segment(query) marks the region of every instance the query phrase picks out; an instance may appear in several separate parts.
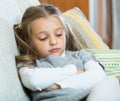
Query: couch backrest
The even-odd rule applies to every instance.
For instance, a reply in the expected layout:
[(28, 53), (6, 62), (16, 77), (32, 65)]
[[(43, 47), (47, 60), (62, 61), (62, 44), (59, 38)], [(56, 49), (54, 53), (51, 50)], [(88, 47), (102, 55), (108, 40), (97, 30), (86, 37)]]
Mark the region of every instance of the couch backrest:
[(38, 0), (10, 0), (12, 1), (6, 0), (2, 0), (0, 3), (0, 17), (1, 17), (9, 22), (9, 24), (12, 24), (19, 23), (24, 12), (27, 7), (33, 5), (40, 4)]
[(19, 79), (16, 68), (15, 57), (15, 56), (17, 53), (17, 49), (14, 36), (13, 29), (13, 25), (20, 22), (21, 18), (22, 15), (27, 7), (31, 5), (35, 5), (39, 4), (38, 0), (10, 0), (12, 1), (6, 0), (2, 0), (0, 3), (0, 101), (29, 101), (29, 98), (24, 91), (20, 82)]

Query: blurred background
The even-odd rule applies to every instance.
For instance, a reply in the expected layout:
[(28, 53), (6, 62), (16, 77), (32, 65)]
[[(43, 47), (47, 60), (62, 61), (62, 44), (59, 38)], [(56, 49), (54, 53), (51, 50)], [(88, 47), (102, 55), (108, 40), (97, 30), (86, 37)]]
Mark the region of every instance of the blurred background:
[(79, 7), (81, 10), (85, 15), (88, 20), (95, 30), (101, 37), (108, 46), (112, 49), (120, 49), (120, 0), (38, 0), (42, 3), (49, 3), (54, 5), (58, 7), (59, 7), (59, 9), (63, 12), (70, 9), (74, 7)]

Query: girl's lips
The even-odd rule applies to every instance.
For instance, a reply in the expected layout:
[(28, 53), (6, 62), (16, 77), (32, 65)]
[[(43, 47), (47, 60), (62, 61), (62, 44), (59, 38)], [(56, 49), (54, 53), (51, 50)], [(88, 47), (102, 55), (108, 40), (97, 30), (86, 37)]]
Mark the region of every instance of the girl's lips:
[(59, 48), (54, 48), (48, 51), (51, 53), (54, 53), (59, 51), (61, 49)]

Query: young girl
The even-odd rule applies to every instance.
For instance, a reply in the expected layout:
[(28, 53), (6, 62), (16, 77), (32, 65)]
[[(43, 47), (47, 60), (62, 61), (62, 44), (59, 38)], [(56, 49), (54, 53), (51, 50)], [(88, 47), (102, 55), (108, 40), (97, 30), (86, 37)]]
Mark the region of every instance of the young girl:
[[(62, 14), (59, 9), (51, 5), (45, 4), (41, 4), (43, 5), (33, 6), (28, 8), (25, 12), (23, 16), (22, 21), (20, 24), (14, 26), (14, 28), (16, 39), (20, 53), (20, 55), (16, 57), (18, 65), (18, 70), (21, 80), (23, 84), (30, 92), (32, 96), (34, 101), (79, 101), (88, 95), (87, 101), (119, 101), (119, 88), (117, 79), (113, 78), (108, 78), (105, 73), (99, 62), (95, 57), (81, 49), (85, 46), (84, 48), (88, 47), (82, 43), (76, 35), (76, 34), (72, 32), (71, 28), (65, 20)], [(107, 87), (111, 87), (111, 90), (108, 90)], [(116, 87), (117, 89), (118, 91), (116, 91)]]

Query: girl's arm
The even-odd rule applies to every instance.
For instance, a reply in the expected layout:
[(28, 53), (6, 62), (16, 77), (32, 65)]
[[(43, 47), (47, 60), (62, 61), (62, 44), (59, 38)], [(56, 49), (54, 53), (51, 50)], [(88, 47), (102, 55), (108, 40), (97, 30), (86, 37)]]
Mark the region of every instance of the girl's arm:
[(75, 75), (71, 77), (66, 80), (61, 81), (59, 82), (55, 82), (58, 83), (61, 87), (62, 88), (75, 88), (79, 89), (77, 88), (86, 89), (90, 89), (98, 82), (104, 77), (106, 76), (106, 75), (102, 67), (99, 63), (98, 59), (97, 59), (93, 56), (87, 52), (83, 50), (75, 52), (71, 52), (68, 54), (72, 53), (70, 54), (76, 58), (76, 59), (80, 59), (81, 60), (83, 64), (83, 69), (86, 71), (83, 73), (81, 73), (77, 75)]
[(67, 79), (60, 82), (57, 82), (53, 85), (43, 90), (45, 91), (49, 91), (62, 88), (72, 88), (79, 89), (83, 90), (83, 93), (86, 93), (86, 96), (90, 91), (100, 80), (106, 76), (106, 75), (103, 69), (99, 64), (99, 63), (92, 60), (91, 60), (86, 63), (85, 64), (85, 70), (87, 70), (83, 73), (79, 73), (78, 75), (75, 75)]
[(34, 91), (39, 90), (41, 90), (48, 87), (52, 85), (56, 82), (66, 79), (76, 74), (77, 72), (77, 67), (76, 69), (75, 65), (71, 65), (73, 64), (65, 66), (64, 67), (52, 68), (35, 68), (33, 69), (28, 67), (24, 67), (19, 70), (19, 74), (21, 78), (21, 80), (23, 84), (25, 87)]
[(57, 85), (58, 83), (61, 87), (62, 88), (73, 88), (80, 89), (84, 89), (88, 90), (87, 89), (89, 90), (97, 84), (95, 83), (97, 83), (106, 76), (106, 75), (103, 69), (99, 64), (98, 62), (91, 60), (86, 63), (85, 64), (85, 72), (81, 74), (79, 74), (67, 79), (68, 80), (64, 80), (60, 82), (57, 82)]

